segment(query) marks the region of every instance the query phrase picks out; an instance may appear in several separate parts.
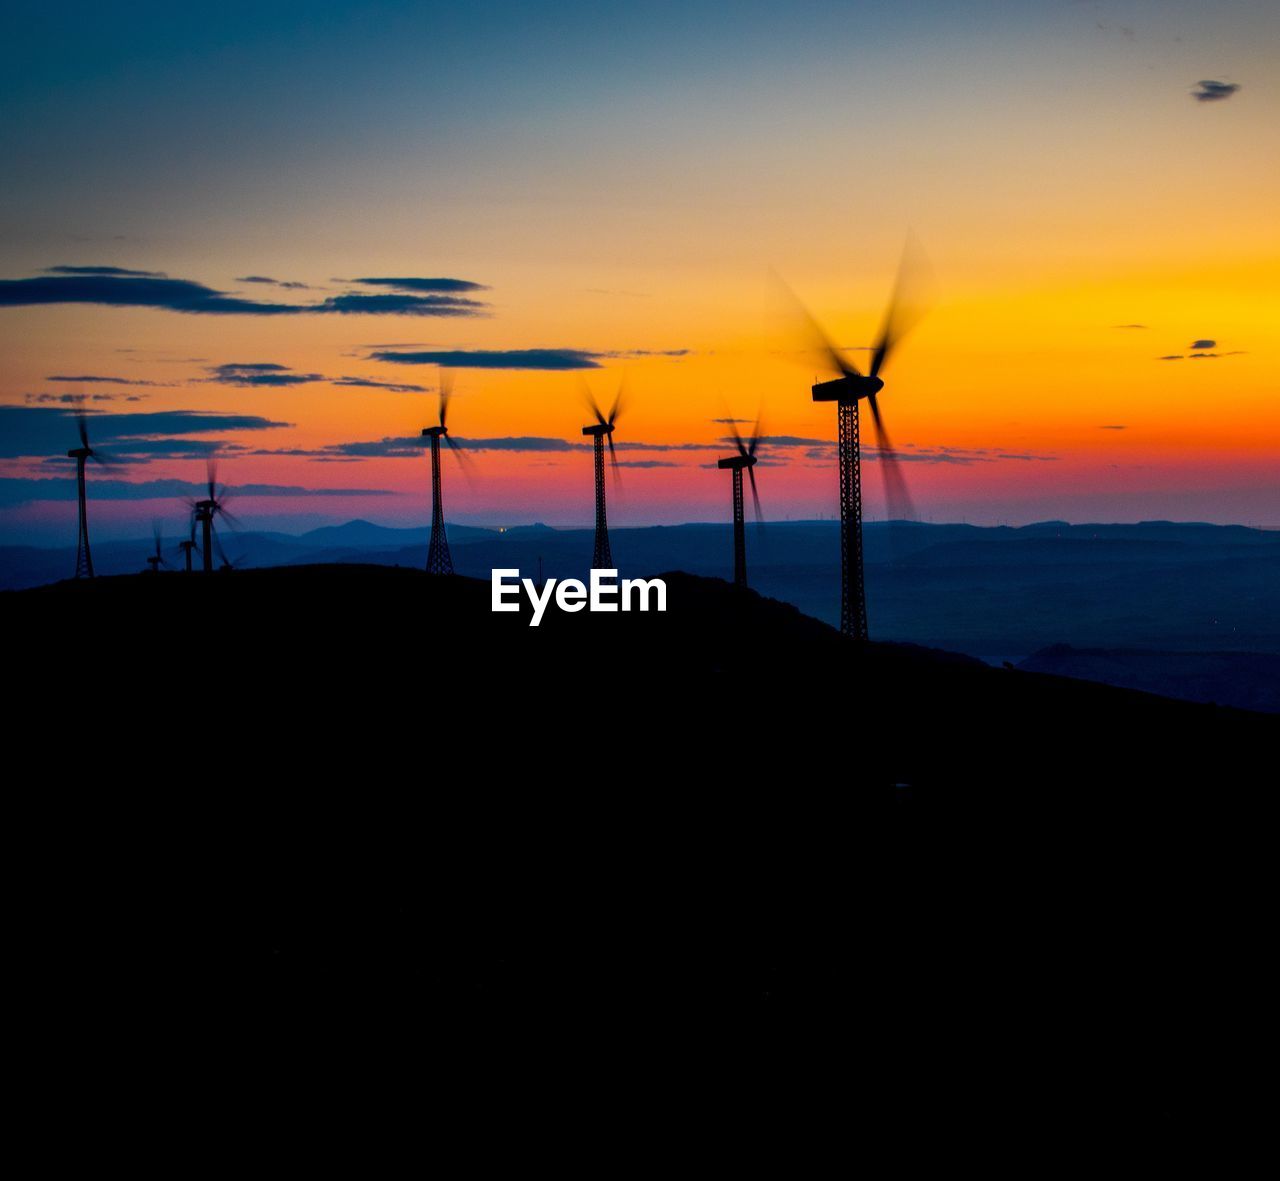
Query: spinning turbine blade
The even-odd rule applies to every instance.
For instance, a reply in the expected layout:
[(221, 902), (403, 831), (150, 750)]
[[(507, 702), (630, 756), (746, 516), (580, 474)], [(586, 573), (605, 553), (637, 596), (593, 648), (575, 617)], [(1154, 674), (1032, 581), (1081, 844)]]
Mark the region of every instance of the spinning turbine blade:
[(439, 378), (439, 423), (442, 428), (447, 426), (447, 414), (453, 387), (453, 371), (447, 368), (441, 367)]
[(91, 449), (88, 439), (86, 415), (82, 404), (76, 406), (75, 415), (77, 423), (78, 434), (83, 448), (87, 449)]
[(616, 454), (615, 446), (612, 433), (610, 433), (606, 436), (608, 445), (609, 453), (615, 485), (620, 486), (621, 478), (620, 469)]
[(874, 350), (870, 370), (870, 376), (877, 377), (895, 346), (919, 320), (923, 313), (918, 295), (922, 277), (927, 265), (914, 235), (909, 234), (905, 242), (893, 291)]
[(747, 473), (749, 477), (757, 524), (762, 526), (764, 521), (759, 497), (758, 494), (754, 465), (747, 468)]
[(624, 407), (626, 391), (626, 379), (625, 374), (620, 381), (618, 390), (608, 416), (607, 421), (607, 425), (613, 426), (616, 422), (619, 414)]
[(831, 365), (845, 377), (855, 377), (862, 376), (861, 372), (855, 364), (844, 356), (810, 312), (786, 283), (776, 273), (774, 277), (803, 323), (815, 350), (826, 355)]
[(579, 383), (580, 394), (586, 407), (595, 418), (599, 425), (607, 425), (607, 421), (602, 413), (590, 388), (586, 381), (580, 378)]
[(914, 519), (915, 511), (900, 467), (898, 458), (883, 423), (877, 397), (873, 395), (867, 399), (870, 405), (876, 437), (876, 444), (885, 484), (887, 515), (893, 519), (908, 520)]

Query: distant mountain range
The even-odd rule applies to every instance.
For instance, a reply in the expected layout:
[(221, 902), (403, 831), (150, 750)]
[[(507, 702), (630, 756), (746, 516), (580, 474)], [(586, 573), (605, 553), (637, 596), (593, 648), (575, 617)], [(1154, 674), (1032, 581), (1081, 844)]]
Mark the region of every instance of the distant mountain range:
[[(966, 653), (993, 664), (1051, 662), (1055, 671), (1202, 700), (1276, 709), (1275, 662), (1227, 659), (1233, 654), (1280, 655), (1280, 532), (1194, 523), (1148, 522), (1125, 525), (1077, 525), (1051, 521), (1020, 528), (873, 522), (866, 526), (867, 589), (872, 636)], [(748, 535), (748, 564), (752, 587), (827, 622), (837, 622), (839, 603), (838, 535), (835, 522), (776, 522)], [(353, 562), (420, 568), (425, 565), (428, 530), (391, 528), (357, 520), (296, 535), (271, 532), (224, 533), (224, 547), (241, 568)], [(501, 530), (452, 525), (448, 535), (458, 573), (486, 579), (496, 566), (559, 578), (584, 575), (590, 563), (592, 531), (535, 525)], [(624, 576), (678, 569), (705, 576), (727, 576), (731, 566), (731, 536), (727, 524), (611, 529), (614, 557)], [(0, 589), (44, 585), (65, 578), (73, 567), (73, 550), (0, 546)], [(100, 575), (140, 572), (153, 545), (149, 539), (96, 543), (93, 556)], [(1201, 653), (1201, 663), (1177, 657)]]

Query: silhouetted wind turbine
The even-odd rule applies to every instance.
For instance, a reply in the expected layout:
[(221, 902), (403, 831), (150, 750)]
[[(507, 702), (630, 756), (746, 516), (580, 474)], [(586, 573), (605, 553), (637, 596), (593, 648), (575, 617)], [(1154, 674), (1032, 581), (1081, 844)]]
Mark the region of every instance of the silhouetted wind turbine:
[(422, 429), (422, 437), (430, 439), (432, 476), (432, 524), (426, 569), (429, 574), (452, 575), (454, 571), (448, 545), (442, 505), (440, 442), (442, 438), (461, 463), (465, 460), (460, 444), (448, 434), (447, 415), (452, 392), (452, 372), (442, 368), (440, 372), (439, 393), (439, 425)]
[(146, 558), (146, 561), (151, 573), (157, 573), (162, 566), (167, 567), (168, 563), (162, 554), (162, 537), (159, 522), (153, 522), (154, 553)]
[(190, 525), (190, 537), (178, 542), (178, 548), (184, 553), (185, 573), (192, 573), (192, 550), (198, 548), (195, 539), (195, 518), (192, 514)]
[(750, 481), (757, 522), (762, 524), (763, 520), (754, 471), (757, 450), (761, 439), (759, 418), (757, 418), (750, 440), (744, 442), (734, 422), (729, 423), (736, 444), (738, 455), (718, 461), (718, 468), (732, 470), (732, 484), (734, 545), (734, 584), (743, 587), (747, 586), (745, 549), (743, 470), (747, 472)]
[(220, 490), (217, 485), (217, 459), (211, 455), (206, 460), (207, 482), (207, 498), (188, 502), (192, 512), (193, 528), (198, 523), (202, 530), (202, 544), (203, 572), (209, 573), (213, 572), (214, 538), (214, 517), (221, 516), (229, 525), (235, 525), (236, 520), (226, 509), (227, 490), (224, 485)]
[(94, 573), (88, 534), (86, 495), (86, 461), (91, 457), (101, 466), (107, 466), (105, 458), (89, 444), (87, 422), (83, 407), (77, 407), (75, 414), (81, 446), (68, 451), (67, 456), (76, 460), (78, 504), (78, 535), (75, 577), (93, 577)]
[(613, 565), (607, 527), (604, 452), (606, 439), (615, 480), (620, 477), (613, 435), (618, 416), (623, 406), (625, 381), (620, 385), (608, 416), (603, 414), (589, 388), (583, 383), (583, 393), (588, 406), (596, 419), (596, 423), (582, 428), (582, 434), (593, 438), (595, 490), (595, 538), (592, 562), (592, 569), (612, 569)]
[(865, 375), (845, 357), (801, 304), (801, 309), (826, 356), (841, 377), (812, 385), (812, 399), (819, 402), (837, 402), (838, 412), (839, 487), (841, 518), (841, 632), (862, 641), (868, 638), (863, 565), (859, 416), (859, 402), (865, 398), (871, 411), (877, 439), (877, 458), (884, 474), (887, 502), (894, 515), (903, 519), (914, 515), (895, 451), (885, 428), (878, 397), (885, 386), (880, 374), (893, 349), (918, 318), (918, 313), (903, 306), (903, 290), (912, 254), (912, 240), (908, 239), (881, 331), (873, 350), (869, 373)]

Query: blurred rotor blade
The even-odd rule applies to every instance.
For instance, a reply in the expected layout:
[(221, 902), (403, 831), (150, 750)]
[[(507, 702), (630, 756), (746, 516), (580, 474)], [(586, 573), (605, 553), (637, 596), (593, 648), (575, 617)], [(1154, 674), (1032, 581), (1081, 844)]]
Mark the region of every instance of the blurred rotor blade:
[(608, 425), (590, 388), (585, 379), (579, 378), (579, 386), (580, 394), (586, 407), (593, 415), (599, 425)]
[(761, 415), (758, 414), (751, 434), (746, 453), (749, 457), (754, 457), (762, 438)]
[(801, 321), (810, 340), (810, 348), (825, 355), (831, 365), (845, 377), (862, 376), (861, 372), (854, 363), (846, 358), (794, 292), (775, 272), (773, 277), (790, 302)]
[(749, 477), (754, 505), (756, 520), (758, 526), (763, 526), (764, 521), (760, 501), (758, 494), (754, 465), (747, 467), (747, 472)]
[(607, 423), (612, 426), (616, 423), (619, 414), (624, 408), (627, 398), (627, 380), (624, 372), (620, 380), (618, 390), (608, 416)]
[(735, 420), (730, 417), (725, 419), (733, 440), (740, 455), (745, 457), (747, 454), (746, 446), (742, 438)]
[(606, 436), (608, 444), (609, 454), (615, 486), (620, 488), (621, 482), (621, 474), (612, 433), (610, 433)]
[(206, 458), (206, 469), (208, 492), (208, 500), (217, 500), (216, 493), (217, 469), (217, 461), (215, 453), (210, 453)]
[(882, 419), (877, 397), (872, 395), (867, 399), (871, 408), (876, 438), (878, 459), (881, 464), (885, 487), (887, 516), (899, 520), (915, 520), (915, 511), (900, 466), (897, 454), (888, 436)]
[(446, 433), (443, 438), (451, 452), (457, 460), (461, 471), (469, 487), (475, 489), (475, 464), (462, 442), (456, 440)]
[(924, 315), (920, 291), (927, 267), (927, 263), (914, 235), (909, 233), (905, 242), (893, 291), (873, 353), (870, 370), (870, 376), (878, 376), (895, 346)]
[(222, 519), (229, 528), (236, 532), (242, 531), (244, 527), (243, 520), (224, 509), (218, 511), (218, 516)]
[(447, 415), (453, 388), (453, 370), (441, 366), (439, 374), (439, 423), (441, 427), (447, 426)]
[(88, 439), (87, 422), (82, 401), (76, 407), (74, 412), (77, 424), (77, 428), (82, 447), (88, 449), (90, 446)]

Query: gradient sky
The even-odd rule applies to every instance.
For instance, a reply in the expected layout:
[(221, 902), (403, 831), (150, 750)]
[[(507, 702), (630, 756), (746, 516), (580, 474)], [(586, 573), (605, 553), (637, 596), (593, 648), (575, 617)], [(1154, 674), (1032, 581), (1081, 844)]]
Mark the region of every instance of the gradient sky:
[[(245, 524), (294, 530), (356, 516), (395, 525), (427, 519), (427, 462), (406, 440), (434, 421), (437, 368), (376, 358), (375, 354), (554, 350), (585, 370), (458, 368), (450, 430), (478, 448), (472, 484), (446, 472), (446, 512), (458, 522), (585, 524), (591, 519), (590, 452), (582, 449), (580, 377), (609, 402), (625, 370), (631, 398), (617, 435), (627, 467), (610, 519), (624, 525), (726, 517), (721, 417), (763, 415), (773, 445), (759, 479), (767, 516), (814, 517), (837, 512), (833, 407), (812, 404), (808, 385), (823, 372), (770, 268), (798, 292), (841, 345), (864, 348), (874, 337), (909, 227), (929, 258), (928, 313), (888, 366), (884, 408), (922, 519), (997, 522), (1188, 519), (1280, 526), (1280, 166), (1280, 7), (1273, 2), (738, 3), (309, 3), (12, 5), (5, 32), (0, 145), (7, 163), (0, 204), (0, 542), (74, 540), (66, 451), (75, 441), (65, 396), (87, 395), (94, 437), (128, 463), (95, 478), (94, 536), (140, 535), (153, 517), (182, 521), (177, 493), (203, 473), (202, 452), (216, 442)], [(140, 288), (56, 267), (148, 271), (202, 286), (164, 288), (157, 308), (72, 301)], [(445, 291), (357, 279), (460, 279), (483, 289)], [(872, 448), (864, 474), (868, 515), (886, 511)], [(1196, 98), (1202, 79), (1228, 84), (1222, 98)]]

